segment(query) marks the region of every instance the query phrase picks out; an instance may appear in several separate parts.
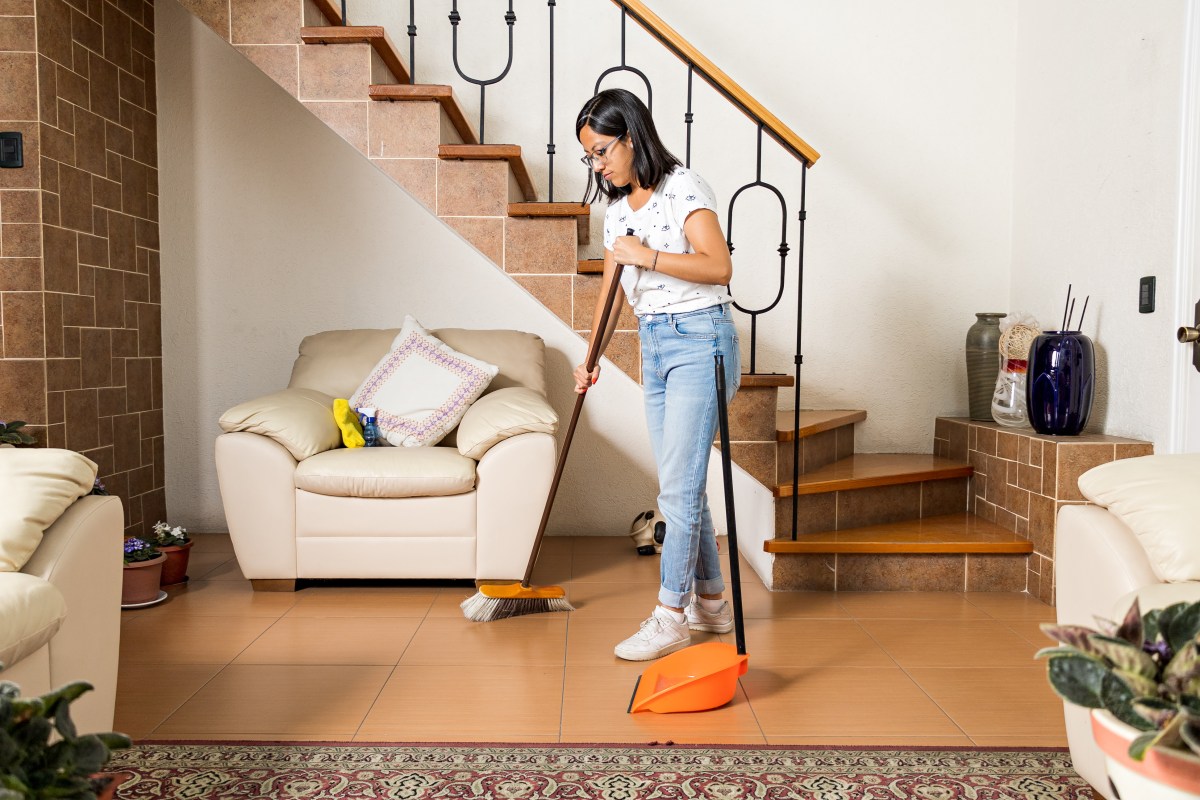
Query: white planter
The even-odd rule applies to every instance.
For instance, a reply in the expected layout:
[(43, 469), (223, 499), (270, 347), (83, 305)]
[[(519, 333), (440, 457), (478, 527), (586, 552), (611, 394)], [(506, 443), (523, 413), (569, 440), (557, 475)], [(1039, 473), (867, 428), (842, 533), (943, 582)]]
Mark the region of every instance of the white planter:
[(1137, 762), (1128, 756), (1128, 746), (1140, 732), (1118, 720), (1107, 711), (1093, 710), (1092, 715), (1092, 728), (1096, 742), (1105, 755), (1107, 773), (1121, 800), (1200, 800), (1200, 758), (1188, 752), (1158, 748), (1148, 750), (1143, 761)]

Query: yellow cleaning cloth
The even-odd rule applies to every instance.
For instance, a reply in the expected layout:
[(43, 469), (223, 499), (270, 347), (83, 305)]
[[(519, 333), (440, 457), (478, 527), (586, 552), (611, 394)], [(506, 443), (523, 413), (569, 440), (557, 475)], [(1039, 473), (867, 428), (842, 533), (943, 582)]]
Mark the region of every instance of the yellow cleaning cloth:
[(360, 423), (357, 415), (350, 407), (347, 399), (334, 399), (333, 404), (333, 415), (342, 435), (343, 444), (348, 448), (363, 447), (365, 443)]

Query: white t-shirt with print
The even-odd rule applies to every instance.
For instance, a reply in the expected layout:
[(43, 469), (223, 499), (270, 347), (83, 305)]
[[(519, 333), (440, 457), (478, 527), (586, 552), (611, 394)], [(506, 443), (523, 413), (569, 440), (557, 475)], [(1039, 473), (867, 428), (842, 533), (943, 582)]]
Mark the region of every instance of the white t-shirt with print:
[[(626, 196), (611, 204), (606, 211), (604, 227), (604, 247), (611, 252), (615, 239), (631, 228), (644, 245), (660, 252), (689, 254), (695, 252), (684, 231), (684, 223), (690, 213), (699, 209), (717, 210), (714, 194), (706, 182), (693, 171), (679, 167), (662, 179), (645, 205), (635, 211), (631, 210)], [(728, 287), (687, 281), (658, 272), (630, 265), (624, 268), (621, 279), (622, 287), (636, 315), (659, 313), (679, 313), (697, 310), (729, 302), (731, 297)]]

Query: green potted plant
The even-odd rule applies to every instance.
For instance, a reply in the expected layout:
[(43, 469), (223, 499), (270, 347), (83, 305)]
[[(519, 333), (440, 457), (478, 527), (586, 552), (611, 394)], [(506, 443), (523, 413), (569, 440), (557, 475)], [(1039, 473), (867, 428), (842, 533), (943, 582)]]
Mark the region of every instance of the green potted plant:
[(0, 445), (27, 445), (36, 443), (35, 438), (21, 430), (26, 424), (24, 421), (16, 420), (9, 422), (0, 420)]
[(160, 581), (161, 586), (177, 585), (188, 580), (187, 572), (190, 550), (194, 543), (190, 538), (185, 528), (179, 526), (171, 527), (167, 522), (159, 521), (153, 527), (154, 536), (153, 543), (168, 558), (163, 566)]
[(110, 756), (111, 750), (131, 747), (131, 739), (120, 733), (78, 734), (70, 717), (69, 704), (93, 687), (85, 682), (74, 682), (40, 697), (21, 698), (17, 684), (0, 680), (0, 800), (32, 800), (36, 798), (59, 798), (84, 800), (111, 797), (123, 776), (100, 773)]
[(130, 537), (124, 541), (124, 564), (121, 602), (123, 607), (140, 605), (152, 602), (159, 599), (159, 589), (162, 566), (166, 559), (156, 546), (137, 537)]
[(1179, 603), (1142, 614), (1136, 599), (1121, 623), (1096, 618), (1100, 630), (1075, 625), (1041, 624), (1042, 631), (1061, 644), (1039, 651), (1036, 657), (1048, 659), (1048, 678), (1055, 692), (1067, 702), (1092, 709), (1092, 731), (1106, 757), (1108, 776), (1123, 800), (1164, 800), (1200, 797), (1200, 603)]

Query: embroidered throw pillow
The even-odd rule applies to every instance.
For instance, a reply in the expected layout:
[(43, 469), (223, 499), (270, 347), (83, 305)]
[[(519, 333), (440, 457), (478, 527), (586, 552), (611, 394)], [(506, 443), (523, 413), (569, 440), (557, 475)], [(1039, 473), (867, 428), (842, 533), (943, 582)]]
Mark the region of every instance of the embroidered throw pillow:
[(393, 341), (391, 349), (377, 364), (350, 399), (351, 407), (375, 407), (376, 423), (383, 437), (392, 445), (413, 447), (435, 444), (453, 430), (472, 403), (482, 394), (498, 371), (498, 367), (457, 352), (425, 330), (412, 316), (406, 316), (402, 329)]

